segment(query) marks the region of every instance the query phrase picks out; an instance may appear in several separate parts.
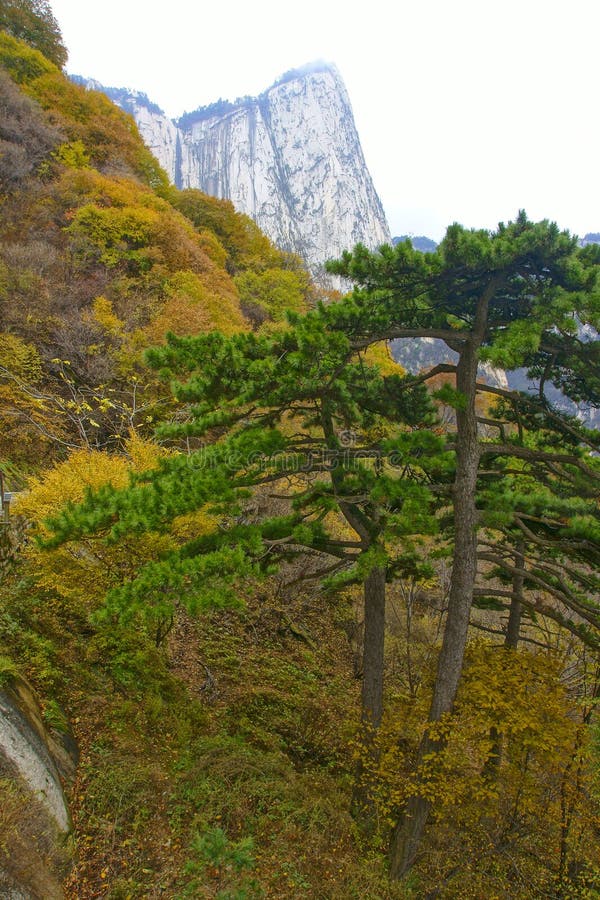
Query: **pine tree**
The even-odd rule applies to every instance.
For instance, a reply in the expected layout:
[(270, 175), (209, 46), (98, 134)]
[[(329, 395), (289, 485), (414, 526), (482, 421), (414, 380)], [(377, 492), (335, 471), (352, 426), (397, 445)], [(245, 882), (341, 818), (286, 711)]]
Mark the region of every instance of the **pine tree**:
[[(577, 249), (575, 239), (546, 222), (533, 224), (524, 216), (492, 233), (452, 226), (435, 253), (420, 254), (407, 243), (370, 252), (360, 245), (330, 269), (357, 284), (350, 298), (289, 318), (289, 325), (271, 333), (169, 338), (167, 346), (149, 353), (151, 363), (174, 381), (174, 393), (189, 415), (163, 431), (164, 438), (206, 443), (199, 449), (163, 461), (157, 470), (135, 478), (128, 490), (103, 489), (50, 522), (54, 543), (102, 530), (110, 541), (133, 531), (162, 530), (179, 514), (204, 507), (221, 517), (221, 526), (140, 569), (136, 578), (110, 593), (112, 609), (122, 609), (176, 592), (191, 607), (236, 599), (241, 579), (257, 577), (283, 560), (303, 554), (316, 562), (311, 573), (328, 577), (330, 587), (358, 580), (364, 584), (366, 633), (362, 715), (365, 732), (378, 726), (382, 710), (383, 639), (386, 580), (404, 572), (426, 571), (420, 537), (435, 531), (437, 497), (453, 500), (453, 563), (447, 617), (429, 716), (431, 727), (422, 740), (417, 761), (423, 789), (412, 796), (392, 836), (391, 878), (401, 877), (413, 864), (429, 814), (425, 762), (444, 747), (436, 724), (452, 710), (462, 670), (472, 604), (478, 592), (483, 526), (499, 528), (513, 561), (524, 537), (529, 561), (535, 542), (522, 526), (544, 541), (526, 480), (538, 479), (537, 504), (551, 502), (563, 529), (553, 570), (546, 568), (544, 587), (566, 610), (579, 615), (574, 627), (583, 637), (580, 618), (596, 628), (596, 612), (586, 600), (597, 559), (595, 531), (590, 533), (589, 511), (597, 496), (597, 465), (588, 459), (589, 436), (550, 405), (544, 388), (551, 383), (568, 395), (597, 401), (598, 342), (580, 339), (579, 325), (599, 326), (598, 255)], [(459, 356), (456, 366), (443, 365), (416, 377), (382, 373), (364, 353), (377, 341), (419, 337), (440, 338)], [(525, 366), (539, 379), (538, 398), (511, 398), (514, 422), (505, 427), (501, 411), (483, 424), (479, 394), (488, 390), (477, 377), (482, 358), (507, 368)], [(421, 385), (451, 370), (457, 386), (446, 385), (437, 395), (455, 409), (456, 432), (444, 436), (427, 429), (431, 414)], [(285, 514), (248, 518), (247, 498), (267, 487), (281, 495), (282, 484), (288, 505)], [(525, 601), (541, 565), (511, 565), (498, 553), (492, 562), (505, 578), (515, 577), (514, 593)], [(577, 577), (568, 572), (571, 588), (558, 597), (557, 581), (577, 556)], [(578, 520), (574, 501), (584, 480), (588, 511)], [(520, 429), (516, 418), (530, 415), (531, 427)], [(497, 438), (484, 435), (480, 425), (499, 429)], [(514, 504), (500, 502), (503, 490), (516, 496)]]
[[(361, 715), (367, 758), (377, 754), (373, 738), (382, 718), (386, 581), (401, 572), (430, 571), (419, 546), (423, 535), (434, 533), (436, 495), (429, 490), (431, 481), (448, 481), (452, 471), (452, 455), (444, 453), (444, 440), (425, 427), (434, 417), (425, 389), (397, 370), (385, 375), (360, 352), (356, 353), (345, 333), (328, 330), (328, 308), (323, 306), (306, 316), (290, 315), (290, 326), (262, 336), (244, 333), (226, 337), (218, 333), (183, 338), (169, 335), (167, 346), (148, 352), (148, 360), (167, 378), (177, 377), (172, 389), (189, 418), (162, 429), (161, 435), (170, 440), (205, 441), (201, 449), (162, 460), (159, 469), (137, 478), (127, 491), (104, 490), (90, 495), (84, 505), (67, 509), (51, 523), (55, 543), (101, 529), (113, 540), (132, 531), (163, 530), (176, 516), (204, 506), (224, 521), (221, 528), (188, 543), (164, 559), (142, 567), (135, 579), (110, 593), (109, 604), (114, 610), (152, 602), (175, 592), (192, 609), (208, 602), (218, 606), (229, 601), (243, 577), (258, 577), (284, 561), (302, 556), (308, 576), (325, 579), (329, 590), (360, 582), (364, 591), (364, 647)], [(254, 492), (267, 489), (287, 502), (285, 514), (252, 517), (247, 505)], [(369, 810), (368, 787), (356, 792), (363, 819)]]
[[(596, 251), (577, 251), (576, 239), (549, 222), (531, 223), (522, 212), (514, 223), (501, 224), (496, 232), (469, 231), (457, 225), (450, 226), (440, 247), (433, 253), (419, 254), (408, 242), (371, 253), (360, 246), (329, 267), (331, 271), (356, 282), (352, 303), (332, 309), (331, 325), (351, 334), (356, 348), (383, 339), (428, 337), (440, 339), (459, 356), (456, 366), (438, 366), (423, 379), (451, 369), (456, 377), (456, 391), (446, 390), (446, 397), (456, 408), (456, 471), (453, 489), (454, 515), (454, 556), (446, 623), (429, 716), (432, 725), (452, 710), (461, 674), (478, 569), (478, 535), (480, 524), (477, 495), (480, 466), (489, 450), (479, 437), (477, 404), (479, 362), (484, 359), (509, 369), (524, 366), (540, 376), (540, 395), (543, 414), (559, 419), (545, 397), (545, 385), (552, 383), (570, 397), (586, 396), (597, 404), (599, 397), (596, 389), (600, 343), (580, 340), (578, 328), (582, 322), (598, 329), (600, 308), (599, 259)], [(394, 832), (391, 850), (391, 878), (401, 878), (413, 864), (431, 808), (425, 789), (411, 798)], [(426, 771), (425, 763), (441, 749), (442, 742), (426, 731), (419, 750), (418, 767)], [(528, 456), (530, 451), (496, 444), (490, 449), (494, 456)]]

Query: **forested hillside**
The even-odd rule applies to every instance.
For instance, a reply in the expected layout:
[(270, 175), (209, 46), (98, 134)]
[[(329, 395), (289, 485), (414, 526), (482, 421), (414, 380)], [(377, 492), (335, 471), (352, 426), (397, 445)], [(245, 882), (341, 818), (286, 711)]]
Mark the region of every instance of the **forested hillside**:
[[(597, 333), (600, 315), (600, 253), (547, 222), (531, 223), (523, 213), (493, 233), (451, 226), (439, 247), (421, 253), (406, 240), (373, 253), (358, 245), (329, 268), (355, 287), (346, 298), (319, 296), (297, 258), (281, 252), (228, 202), (172, 187), (140, 139), (132, 120), (102, 95), (75, 85), (61, 71), (66, 52), (49, 6), (42, 0), (0, 0), (0, 468), (6, 493), (0, 535), (0, 889), (35, 898), (412, 898), (594, 898), (600, 881), (600, 746), (596, 711), (600, 687), (600, 539), (598, 434), (556, 410), (544, 395), (547, 384), (576, 402), (600, 403), (599, 342), (578, 337)], [(69, 836), (56, 837), (8, 756), (9, 707), (27, 694), (41, 716), (35, 728), (59, 770), (70, 815)], [(388, 341), (424, 337), (445, 341), (458, 362), (409, 376), (389, 357)], [(477, 376), (479, 362), (528, 370), (541, 384), (536, 397), (485, 385)]]
[(3, 453), (16, 465), (27, 465), (44, 453), (56, 454), (59, 447), (85, 445), (102, 448), (116, 444), (131, 426), (144, 427), (158, 417), (167, 398), (151, 382), (141, 358), (144, 348), (161, 341), (167, 329), (181, 335), (218, 327), (227, 333), (246, 328), (259, 321), (280, 318), (285, 306), (304, 307), (311, 288), (297, 260), (276, 250), (250, 220), (235, 214), (231, 205), (191, 191), (180, 193), (169, 188), (166, 177), (139, 139), (133, 122), (102, 95), (76, 86), (39, 53), (2, 32), (0, 49), (3, 106), (1, 176), (3, 197), (0, 271), (3, 360)]

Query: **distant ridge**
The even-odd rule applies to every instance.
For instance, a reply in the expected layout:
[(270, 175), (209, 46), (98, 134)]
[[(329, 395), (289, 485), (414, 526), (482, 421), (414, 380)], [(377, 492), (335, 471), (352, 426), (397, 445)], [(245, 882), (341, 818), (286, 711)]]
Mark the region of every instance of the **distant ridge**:
[(580, 246), (585, 246), (589, 244), (600, 244), (600, 232), (596, 233), (587, 233), (580, 241)]
[(438, 244), (431, 239), (425, 236), (417, 236), (410, 234), (406, 234), (392, 238), (392, 243), (395, 245), (406, 240), (410, 240), (414, 248), (422, 252), (432, 252), (437, 248)]

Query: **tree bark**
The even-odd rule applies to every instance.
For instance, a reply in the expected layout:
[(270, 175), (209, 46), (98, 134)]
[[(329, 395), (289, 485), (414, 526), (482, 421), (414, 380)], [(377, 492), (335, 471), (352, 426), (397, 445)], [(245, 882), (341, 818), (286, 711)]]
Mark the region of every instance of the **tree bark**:
[(523, 539), (519, 539), (515, 548), (514, 559), (515, 570), (512, 580), (512, 589), (513, 595), (510, 606), (509, 615), (504, 645), (508, 649), (516, 650), (519, 642), (522, 613), (522, 601), (524, 581), (524, 568), (525, 562), (524, 557), (525, 545)]
[(377, 732), (381, 724), (383, 709), (384, 653), (386, 599), (386, 570), (382, 566), (371, 570), (364, 583), (364, 625), (363, 670), (361, 701), (361, 745), (362, 749), (357, 765), (352, 804), (354, 814), (363, 829), (368, 832), (373, 829), (375, 812), (373, 797), (373, 782), (372, 771), (379, 761), (379, 748), (376, 741)]
[[(372, 770), (378, 764), (379, 750), (376, 739), (381, 722), (383, 710), (384, 653), (386, 590), (386, 566), (375, 566), (368, 574), (364, 583), (364, 634), (362, 664), (361, 718), (360, 739), (362, 750), (357, 763), (352, 801), (352, 811), (367, 833), (373, 829), (375, 818)], [(372, 547), (377, 538), (379, 524), (364, 512), (358, 504), (343, 499), (343, 474), (340, 469), (334, 467), (331, 472), (332, 484), (337, 495), (341, 513), (360, 538), (359, 546), (363, 553)], [(336, 450), (339, 446), (333, 425), (332, 411), (327, 403), (323, 403), (321, 419), (324, 434), (328, 448)]]
[(374, 730), (378, 729), (381, 723), (383, 708), (383, 686), (386, 588), (386, 568), (373, 568), (367, 577), (364, 584), (364, 638), (362, 700), (361, 717), (362, 723)]
[[(514, 556), (515, 571), (512, 578), (512, 594), (503, 648), (516, 651), (519, 642), (522, 614), (522, 604), (524, 580), (524, 566), (525, 562), (524, 555), (525, 545), (523, 540), (519, 539), (516, 545)], [(490, 733), (491, 745), (488, 757), (482, 773), (490, 780), (496, 779), (502, 762), (503, 746), (503, 736), (496, 726), (492, 726)]]
[[(452, 710), (462, 670), (477, 567), (477, 526), (476, 487), (480, 456), (477, 428), (476, 397), (478, 351), (485, 334), (489, 301), (497, 286), (493, 281), (479, 300), (473, 331), (460, 352), (456, 373), (456, 386), (461, 395), (461, 405), (457, 408), (456, 469), (454, 488), (454, 524), (455, 546), (446, 623), (438, 664), (428, 722), (433, 723)], [(390, 849), (390, 879), (395, 880), (402, 878), (413, 865), (429, 815), (431, 802), (418, 794), (409, 799), (403, 815), (393, 831)], [(426, 777), (422, 770), (425, 759), (443, 749), (443, 742), (433, 739), (426, 730), (420, 745), (417, 760), (417, 773), (422, 782)]]

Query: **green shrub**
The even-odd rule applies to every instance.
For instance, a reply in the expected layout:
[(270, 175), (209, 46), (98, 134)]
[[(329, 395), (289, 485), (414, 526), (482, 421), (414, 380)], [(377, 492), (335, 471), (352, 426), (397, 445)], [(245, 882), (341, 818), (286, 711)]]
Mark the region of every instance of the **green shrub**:
[(201, 834), (196, 832), (189, 850), (193, 857), (185, 864), (184, 874), (192, 877), (183, 890), (181, 897), (197, 897), (199, 887), (209, 880), (214, 888), (216, 900), (247, 900), (264, 896), (264, 892), (255, 880), (250, 878), (247, 873), (254, 868), (255, 863), (252, 853), (254, 846), (253, 838), (247, 837), (233, 842), (220, 827), (215, 827)]
[(8, 657), (0, 654), (0, 688), (4, 687), (7, 684), (15, 677), (18, 675), (18, 670), (14, 662)]

